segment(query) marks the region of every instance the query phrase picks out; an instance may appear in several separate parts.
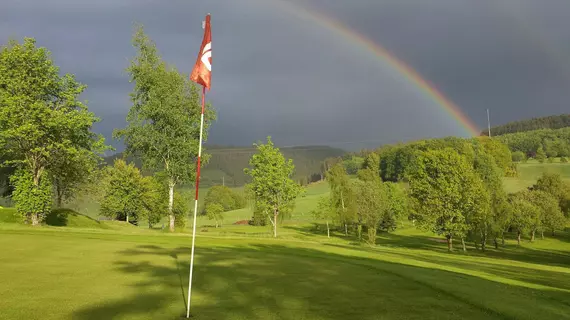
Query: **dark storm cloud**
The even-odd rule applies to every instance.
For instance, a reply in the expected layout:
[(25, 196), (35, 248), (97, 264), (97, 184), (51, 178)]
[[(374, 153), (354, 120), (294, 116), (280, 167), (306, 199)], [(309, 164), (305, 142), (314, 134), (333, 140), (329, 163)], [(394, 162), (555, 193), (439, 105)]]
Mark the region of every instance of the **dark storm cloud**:
[[(147, 32), (157, 44), (164, 59), (188, 74), (192, 68), (202, 36), (200, 23), (205, 13), (212, 12), (214, 54), (213, 59), (213, 87), (209, 97), (218, 112), (218, 120), (211, 129), (211, 143), (244, 145), (271, 135), (281, 145), (336, 143), (341, 147), (350, 148), (431, 136), (465, 135), (465, 131), (428, 98), (388, 65), (345, 38), (309, 19), (300, 19), (274, 0), (206, 1), (108, 0), (94, 1), (53, 0), (3, 0), (0, 4), (0, 44), (10, 38), (35, 37), (40, 45), (48, 47), (62, 71), (76, 74), (78, 79), (89, 86), (85, 96), (91, 108), (102, 120), (95, 129), (110, 138), (113, 128), (123, 126), (129, 103), (130, 84), (124, 70), (135, 53), (130, 43), (134, 22), (143, 23)], [(570, 3), (559, 1), (492, 1), (431, 1), (313, 0), (294, 3), (332, 16), (379, 43), (412, 66), (456, 103), (480, 126), (485, 125), (485, 108), (491, 108), (494, 122), (503, 122), (520, 118), (568, 112), (570, 89), (570, 24), (564, 13), (570, 12)]]

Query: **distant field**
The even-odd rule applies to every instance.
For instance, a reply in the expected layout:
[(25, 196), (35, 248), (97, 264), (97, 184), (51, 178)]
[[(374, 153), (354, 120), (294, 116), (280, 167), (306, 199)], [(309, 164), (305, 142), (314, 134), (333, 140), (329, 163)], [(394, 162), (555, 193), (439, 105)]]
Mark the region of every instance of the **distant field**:
[(532, 160), (527, 163), (522, 163), (518, 164), (519, 177), (513, 178), (504, 178), (504, 183), (505, 187), (508, 192), (515, 192), (526, 188), (533, 185), (543, 172), (556, 173), (561, 175), (565, 179), (570, 180), (570, 163), (539, 163), (536, 161)]

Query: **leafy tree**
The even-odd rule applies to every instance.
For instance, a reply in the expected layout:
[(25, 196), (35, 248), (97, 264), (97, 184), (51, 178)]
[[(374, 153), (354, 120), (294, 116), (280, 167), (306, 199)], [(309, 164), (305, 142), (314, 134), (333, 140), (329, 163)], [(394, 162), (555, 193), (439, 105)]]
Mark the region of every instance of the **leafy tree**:
[(431, 150), (418, 153), (413, 164), (409, 169), (406, 175), (410, 186), (410, 195), (415, 217), (417, 217), (420, 228), (430, 230), (446, 237), (448, 244), (448, 250), (452, 251), (452, 238), (463, 238), (468, 230), (467, 222), (464, 214), (476, 217), (484, 208), (479, 207), (489, 198), (485, 196), (483, 184), (474, 172), (470, 163), (462, 156), (452, 149), (444, 149), (442, 150)]
[(534, 241), (536, 232), (540, 232), (543, 239), (544, 237), (544, 231), (549, 230), (553, 233), (557, 230), (563, 230), (566, 223), (565, 217), (561, 211), (557, 200), (553, 195), (543, 191), (534, 190), (529, 193), (530, 197), (529, 201), (536, 207), (539, 209), (539, 215), (532, 217), (531, 232), (531, 241)]
[(80, 187), (87, 182), (92, 177), (102, 158), (95, 153), (85, 150), (65, 157), (63, 156), (56, 159), (50, 171), (52, 177), (57, 207), (63, 207), (63, 202), (73, 199), (78, 192)]
[(356, 206), (359, 218), (362, 223), (367, 229), (368, 238), (367, 241), (370, 245), (374, 245), (376, 240), (377, 228), (382, 220), (388, 213), (390, 208), (388, 202), (389, 199), (385, 187), (381, 181), (378, 179), (376, 180), (369, 180), (365, 181), (359, 180), (355, 182), (355, 190), (358, 195), (356, 199)]
[[(155, 171), (161, 171), (166, 175), (169, 191), (169, 212), (170, 220), (169, 227), (170, 231), (174, 231), (175, 225), (174, 202), (175, 186), (186, 182), (190, 182), (194, 180), (198, 148), (201, 104), (198, 89), (187, 77), (181, 74), (175, 69), (167, 66), (161, 59), (154, 44), (145, 34), (142, 27), (138, 27), (133, 39), (133, 45), (138, 51), (138, 55), (132, 60), (128, 69), (131, 79), (135, 84), (131, 96), (132, 106), (127, 117), (128, 124), (126, 128), (115, 132), (115, 136), (123, 138), (127, 147), (127, 153), (141, 157), (144, 168)], [(209, 126), (215, 115), (209, 104), (205, 113), (204, 129), (204, 142), (207, 138)], [(208, 156), (204, 155), (202, 164), (206, 163)]]
[(141, 218), (147, 216), (150, 209), (156, 207), (157, 196), (153, 193), (157, 191), (154, 187), (151, 177), (142, 177), (139, 169), (132, 164), (127, 164), (123, 159), (117, 159), (112, 167), (107, 168), (105, 180), (103, 184), (104, 194), (101, 203), (101, 212), (104, 216), (123, 221), (137, 221)]
[(529, 201), (528, 190), (523, 192), (519, 192), (515, 194), (510, 195), (509, 200), (511, 204), (512, 210), (511, 226), (517, 234), (517, 242), (520, 246), (521, 236), (527, 233), (531, 230), (533, 223), (534, 218), (539, 216), (540, 214), (539, 208)]
[(535, 185), (533, 185), (532, 189), (546, 192), (554, 196), (558, 203), (562, 211), (566, 216), (570, 215), (570, 184), (564, 182), (559, 174), (547, 173), (543, 173), (541, 177), (540, 176)]
[(568, 163), (568, 159), (565, 157), (561, 157), (560, 160), (561, 163)]
[(397, 222), (402, 219), (407, 212), (409, 208), (408, 197), (405, 191), (401, 185), (397, 183), (389, 182), (383, 183), (387, 196), (388, 210), (386, 210), (384, 215), (381, 220), (379, 226), (380, 230), (387, 231), (394, 231), (397, 227)]
[[(60, 75), (58, 67), (55, 66), (47, 49), (36, 47), (35, 39), (25, 38), (23, 44), (13, 41), (0, 49), (0, 149), (4, 150), (7, 160), (2, 164), (16, 166), (22, 171), (17, 178), (18, 195), (26, 194), (39, 197), (28, 201), (36, 203), (35, 208), (49, 209), (52, 199), (42, 196), (48, 183), (41, 180), (49, 178), (48, 172), (56, 173), (55, 166), (58, 159), (69, 159), (78, 154), (92, 152), (103, 144), (103, 138), (94, 134), (91, 130), (92, 124), (98, 120), (77, 97), (87, 88), (75, 80), (74, 76), (69, 74)], [(24, 213), (34, 226), (38, 224), (46, 213), (35, 210)], [(20, 197), (20, 208), (32, 208), (23, 204)], [(22, 181), (31, 179), (31, 183)], [(46, 202), (39, 205), (40, 200)]]
[(512, 155), (507, 145), (503, 143), (499, 140), (494, 138), (484, 137), (478, 137), (477, 139), (479, 143), (484, 147), (485, 152), (492, 156), (498, 168), (505, 172), (512, 164)]
[(336, 209), (333, 205), (332, 200), (329, 196), (324, 196), (319, 199), (316, 210), (315, 208), (311, 213), (316, 220), (325, 220), (326, 224), (327, 232), (327, 237), (330, 238), (330, 223), (336, 216)]
[(535, 158), (537, 160), (541, 163), (543, 163), (546, 159), (546, 154), (542, 146), (540, 146), (537, 150)]
[(337, 214), (337, 219), (344, 227), (346, 236), (348, 233), (348, 225), (353, 223), (356, 219), (356, 215), (355, 194), (350, 179), (345, 170), (342, 164), (338, 163), (327, 172), (326, 177), (330, 190), (331, 204)]
[(215, 222), (215, 227), (218, 228), (218, 223), (221, 227), (221, 224), (223, 220), (223, 216), (224, 208), (221, 204), (217, 203), (209, 203), (206, 207), (206, 213), (209, 220), (214, 220)]
[(362, 167), (364, 161), (365, 160), (360, 157), (351, 157), (351, 158), (344, 161), (343, 162), (346, 172), (351, 175), (356, 174)]
[(515, 162), (520, 162), (524, 160), (525, 160), (526, 156), (523, 152), (519, 151), (516, 151), (512, 153), (512, 161)]
[[(252, 179), (250, 186), (254, 196), (255, 208), (268, 216), (273, 226), (274, 232), (274, 237), (277, 237), (277, 219), (279, 215), (283, 216), (291, 212), (294, 207), (296, 198), (300, 195), (302, 189), (292, 178), (294, 170), (294, 166), (292, 160), (286, 160), (278, 148), (275, 147), (269, 136), (266, 144), (256, 144), (258, 153), (253, 155), (250, 161), (250, 168), (246, 168), (245, 171)], [(273, 218), (268, 215), (272, 212)]]

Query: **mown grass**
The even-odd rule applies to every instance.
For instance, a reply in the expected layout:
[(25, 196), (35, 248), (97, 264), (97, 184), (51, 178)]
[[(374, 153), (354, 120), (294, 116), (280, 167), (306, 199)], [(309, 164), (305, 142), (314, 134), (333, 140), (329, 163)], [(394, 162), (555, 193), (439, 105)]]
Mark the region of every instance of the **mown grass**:
[(530, 160), (526, 163), (521, 163), (517, 164), (519, 176), (515, 178), (504, 178), (504, 185), (507, 192), (516, 192), (532, 186), (536, 181), (544, 172), (560, 174), (565, 180), (570, 180), (570, 163), (540, 163), (534, 160)]
[[(511, 240), (507, 247), (482, 253), (471, 250), (466, 254), (445, 252), (445, 244), (431, 240), (429, 236), (408, 228), (393, 234), (380, 236), (376, 247), (350, 245), (350, 240), (338, 238), (329, 241), (326, 237), (309, 232), (305, 241), (279, 239), (198, 237), (193, 300), (193, 319), (525, 319), (570, 319), (570, 244), (568, 236), (529, 243), (518, 249)], [(96, 233), (83, 229), (70, 229), (66, 232), (29, 228), (17, 229), (1, 228), (0, 241), (4, 246), (0, 254), (0, 319), (175, 319), (184, 313), (187, 287), (190, 238), (183, 235), (168, 235), (149, 231), (144, 234), (128, 235), (121, 232)]]

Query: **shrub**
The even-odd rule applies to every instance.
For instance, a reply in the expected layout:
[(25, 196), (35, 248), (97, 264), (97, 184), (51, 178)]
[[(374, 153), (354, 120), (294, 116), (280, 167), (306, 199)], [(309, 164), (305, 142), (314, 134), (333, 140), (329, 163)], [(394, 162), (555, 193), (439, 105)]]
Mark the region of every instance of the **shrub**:
[(560, 160), (561, 163), (568, 163), (568, 159), (565, 157), (561, 157)]
[(15, 202), (17, 211), (23, 218), (26, 223), (39, 224), (44, 220), (46, 215), (50, 212), (52, 203), (52, 184), (46, 173), (42, 174), (37, 187), (34, 183), (32, 174), (24, 170), (18, 170), (10, 177), (11, 182), (14, 187), (12, 198)]

